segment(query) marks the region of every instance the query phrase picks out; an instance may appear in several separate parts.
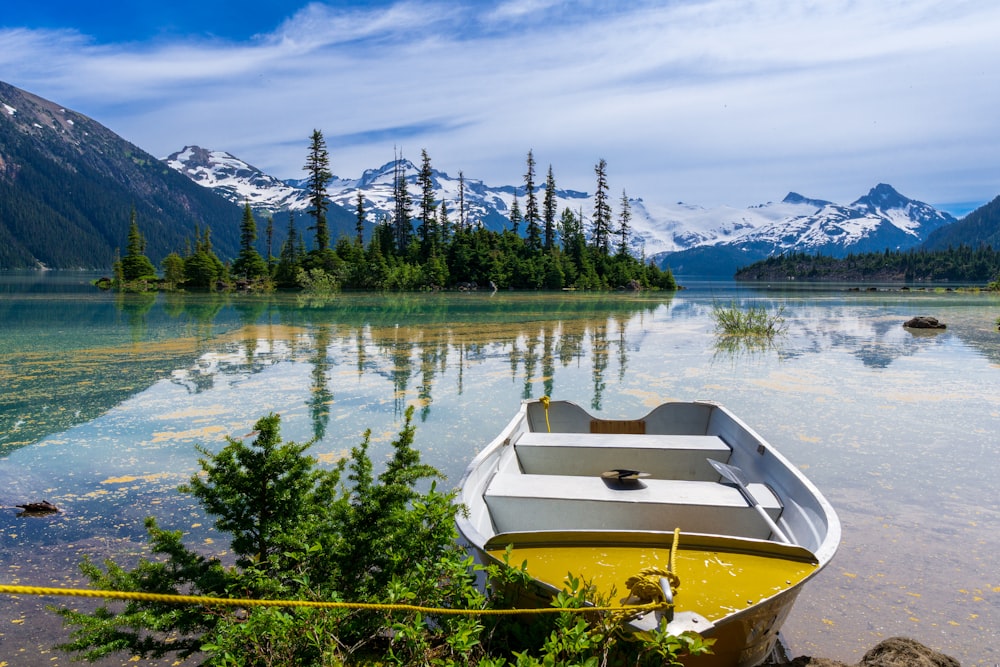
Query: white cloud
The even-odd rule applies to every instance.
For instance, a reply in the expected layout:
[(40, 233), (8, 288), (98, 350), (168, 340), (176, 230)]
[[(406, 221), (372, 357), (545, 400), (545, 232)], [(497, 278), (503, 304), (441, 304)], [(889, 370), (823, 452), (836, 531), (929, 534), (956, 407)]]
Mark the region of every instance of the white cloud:
[(730, 0), (637, 3), (613, 12), (603, 3), (510, 0), (484, 12), (476, 5), (406, 1), (384, 9), (337, 9), (314, 2), (268, 33), (243, 43), (202, 40), (97, 46), (80, 34), (0, 30), (0, 69), (9, 82), (90, 115), (154, 154), (164, 155), (190, 142), (226, 150), (281, 177), (298, 177), (309, 133), (316, 126), (330, 137), (353, 137), (349, 145), (331, 145), (334, 172), (350, 177), (391, 158), (394, 143), (414, 157), (425, 147), (438, 168), (497, 183), (520, 181), (529, 147), (541, 165), (553, 164), (560, 186), (592, 190), (593, 164), (606, 157), (613, 189), (651, 200), (743, 205), (781, 197), (788, 189), (827, 199), (851, 200), (879, 181), (890, 182), (907, 195), (932, 202), (988, 200), (1000, 189), (1000, 149), (994, 128), (999, 96), (991, 69), (1000, 51), (991, 29), (1000, 23), (1000, 6), (984, 1), (887, 0), (882, 2)]

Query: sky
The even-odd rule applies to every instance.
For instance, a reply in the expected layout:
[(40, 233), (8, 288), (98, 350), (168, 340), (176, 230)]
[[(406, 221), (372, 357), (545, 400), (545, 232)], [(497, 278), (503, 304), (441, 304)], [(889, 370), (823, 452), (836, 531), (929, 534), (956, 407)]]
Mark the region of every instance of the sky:
[(455, 1), (421, 0), (312, 2), (268, 0), (49, 0), (4, 2), (0, 14), (0, 80), (85, 114), (159, 158), (192, 144), (228, 152), (279, 178), (301, 178), (311, 132), (323, 131), (333, 174), (348, 179), (391, 161), (397, 150), (416, 163), (425, 149), (435, 169), (496, 185), (523, 184), (530, 149), (539, 183), (551, 164), (558, 187), (593, 192), (596, 164), (604, 158), (613, 201), (624, 191), (649, 203), (748, 206), (779, 200), (790, 192), (848, 204), (879, 183), (889, 183), (905, 195), (959, 215), (1000, 195), (1000, 4), (994, 0), (563, 0)]

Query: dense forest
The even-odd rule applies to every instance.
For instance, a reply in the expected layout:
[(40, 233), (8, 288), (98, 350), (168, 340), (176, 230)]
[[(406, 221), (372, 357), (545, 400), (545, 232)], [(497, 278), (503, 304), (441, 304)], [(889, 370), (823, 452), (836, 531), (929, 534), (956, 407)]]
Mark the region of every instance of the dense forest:
[(788, 254), (771, 257), (740, 269), (735, 276), (737, 280), (770, 281), (781, 281), (790, 279), (820, 281), (937, 282), (986, 283), (1000, 278), (1000, 253), (987, 245), (972, 246), (962, 245), (956, 248), (935, 251), (920, 249), (854, 254), (841, 258), (801, 253)]
[(431, 162), (425, 150), (418, 176), (419, 200), (414, 202), (401, 169), (394, 179), (394, 212), (380, 221), (365, 242), (366, 214), (361, 196), (357, 199), (355, 235), (342, 235), (331, 244), (326, 187), (330, 180), (329, 157), (321, 131), (313, 131), (306, 163), (310, 227), (305, 231), (297, 229), (295, 216), (290, 215), (281, 248), (274, 248), (274, 219), (266, 219), (262, 254), (257, 222), (249, 204), (245, 205), (240, 228), (239, 253), (231, 263), (221, 261), (213, 249), (210, 229), (199, 230), (182, 251), (171, 252), (162, 262), (162, 280), (145, 254), (145, 241), (133, 211), (125, 256), (115, 262), (115, 279), (104, 284), (135, 287), (265, 290), (275, 288), (298, 288), (313, 292), (328, 292), (343, 288), (394, 290), (453, 288), (466, 289), (576, 289), (641, 288), (677, 289), (673, 274), (628, 253), (631, 215), (627, 196), (623, 191), (617, 220), (612, 217), (604, 159), (594, 166), (597, 182), (592, 223), (584, 230), (583, 214), (566, 209), (557, 217), (554, 176), (550, 167), (542, 197), (537, 194), (533, 153), (528, 151), (523, 212), (516, 198), (512, 207), (509, 228), (497, 232), (467, 218), (461, 202), (454, 213), (434, 197)]

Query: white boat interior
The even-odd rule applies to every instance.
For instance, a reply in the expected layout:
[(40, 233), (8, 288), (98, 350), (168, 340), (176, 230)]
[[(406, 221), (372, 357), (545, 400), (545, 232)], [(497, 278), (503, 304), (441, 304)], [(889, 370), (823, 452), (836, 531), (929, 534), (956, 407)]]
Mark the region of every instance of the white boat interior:
[[(598, 420), (572, 402), (527, 401), (519, 414), (469, 467), (463, 485), (463, 499), (470, 513), (459, 524), (468, 541), (480, 546), (502, 542), (505, 535), (545, 531), (613, 531), (670, 532), (679, 527), (685, 534), (702, 534), (789, 543), (807, 550), (821, 563), (831, 558), (839, 541), (839, 524), (831, 507), (806, 478), (752, 430), (722, 406), (708, 402), (675, 402), (662, 404), (639, 420)], [(725, 464), (746, 480), (743, 486), (720, 474), (711, 462)], [(608, 479), (607, 472), (617, 470), (642, 473), (639, 479)]]

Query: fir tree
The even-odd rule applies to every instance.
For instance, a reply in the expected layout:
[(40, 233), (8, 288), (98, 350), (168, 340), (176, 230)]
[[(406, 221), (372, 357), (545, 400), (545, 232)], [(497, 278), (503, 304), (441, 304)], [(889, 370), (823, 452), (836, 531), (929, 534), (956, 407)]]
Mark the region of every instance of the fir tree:
[(466, 228), (466, 216), (465, 199), (464, 195), (465, 191), (465, 181), (463, 172), (459, 170), (459, 218), (457, 224), (459, 231), (464, 231)]
[(282, 286), (289, 286), (295, 284), (295, 280), (299, 266), (300, 257), (299, 252), (299, 240), (294, 221), (294, 214), (289, 211), (289, 220), (286, 240), (280, 251), (279, 260), (275, 272), (275, 281)]
[(621, 202), (621, 209), (619, 217), (619, 227), (618, 232), (619, 238), (618, 255), (626, 255), (628, 251), (628, 243), (630, 235), (631, 208), (629, 199), (625, 190), (623, 188)]
[(527, 156), (527, 171), (525, 175), (526, 205), (524, 219), (526, 223), (526, 244), (529, 250), (536, 251), (541, 248), (541, 235), (539, 210), (535, 190), (534, 177), (535, 161), (533, 157), (533, 153), (530, 149)]
[(256, 223), (250, 205), (246, 202), (240, 229), (241, 233), (240, 252), (233, 264), (232, 271), (234, 276), (253, 281), (264, 278), (268, 272), (266, 263), (254, 246), (257, 236)]
[(402, 155), (396, 157), (394, 168), (394, 212), (393, 225), (397, 249), (400, 254), (405, 252), (410, 240), (411, 234), (410, 209), (411, 203), (406, 180), (405, 167), (401, 165)]
[(273, 236), (274, 232), (273, 217), (274, 216), (268, 215), (265, 229), (266, 239), (267, 261), (267, 267), (269, 274), (273, 269), (274, 265), (273, 246)]
[(356, 241), (359, 246), (363, 246), (363, 234), (366, 217), (364, 207), (364, 198), (361, 190), (359, 189), (357, 193), (356, 204)]
[(437, 240), (437, 223), (435, 219), (436, 206), (434, 196), (433, 172), (428, 152), (424, 149), (421, 153), (422, 158), (421, 165), (417, 178), (418, 184), (421, 190), (420, 209), (421, 220), (419, 230), (422, 253), (425, 259), (433, 254), (433, 248)]
[(555, 195), (556, 186), (552, 166), (549, 165), (546, 181), (546, 190), (543, 202), (544, 240), (544, 247), (547, 251), (554, 247), (555, 240), (555, 232), (557, 208), (556, 193)]
[(307, 181), (307, 187), (309, 195), (309, 206), (308, 213), (314, 218), (314, 226), (310, 228), (315, 231), (316, 250), (321, 252), (329, 248), (330, 237), (327, 224), (326, 213), (328, 209), (327, 193), (326, 188), (333, 175), (329, 170), (329, 158), (322, 132), (315, 128), (311, 137), (307, 161), (304, 167), (308, 174)]
[(152, 263), (145, 254), (146, 242), (139, 229), (136, 217), (136, 212), (134, 207), (130, 214), (130, 222), (125, 256), (121, 260), (121, 273), (124, 281), (129, 282), (144, 279), (156, 280), (156, 270)]
[(515, 195), (513, 200), (509, 218), (512, 226), (512, 231), (516, 236), (519, 232), (519, 224), (523, 220), (517, 196)]
[(439, 207), (438, 222), (439, 246), (444, 247), (450, 240), (452, 233), (451, 224), (446, 204), (443, 198)]
[(597, 182), (594, 199), (594, 212), (592, 241), (595, 249), (601, 254), (608, 255), (611, 221), (611, 209), (608, 200), (608, 186), (606, 174), (606, 161), (602, 158), (595, 167)]

